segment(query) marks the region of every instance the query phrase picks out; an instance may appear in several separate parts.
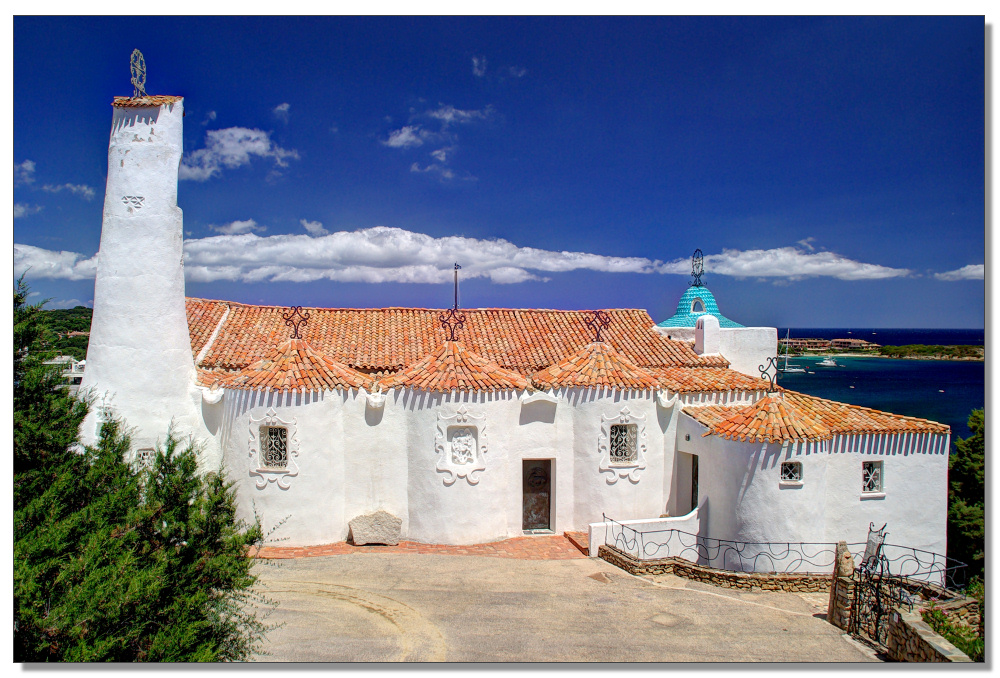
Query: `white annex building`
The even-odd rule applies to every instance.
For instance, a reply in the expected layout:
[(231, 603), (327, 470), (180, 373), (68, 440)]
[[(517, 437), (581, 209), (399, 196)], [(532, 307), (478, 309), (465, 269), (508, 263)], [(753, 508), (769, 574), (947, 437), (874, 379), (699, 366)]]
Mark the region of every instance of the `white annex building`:
[(401, 520), (402, 539), (443, 544), (483, 543), (535, 531), (583, 531), (606, 515), (619, 520), (661, 520), (696, 535), (751, 542), (863, 542), (870, 523), (889, 523), (895, 542), (945, 554), (949, 427), (773, 388), (756, 369), (777, 351), (775, 328), (744, 328), (723, 317), (704, 286), (684, 297), (673, 321), (658, 327), (645, 310), (563, 311), (524, 309), (461, 309), (456, 313), (418, 308), (347, 309), (325, 308), (291, 309), (184, 297), (182, 214), (176, 203), (178, 168), (182, 152), (183, 98), (169, 96), (116, 97), (92, 325), (83, 384), (99, 401), (83, 427), (84, 442), (93, 442), (101, 418), (113, 410), (137, 430), (132, 442), (138, 460), (164, 438), (169, 427), (203, 445), (202, 469), (223, 468), (236, 485), (242, 516), (260, 515), (265, 528), (286, 520), (278, 534), (291, 546), (345, 541), (351, 519), (382, 509)]

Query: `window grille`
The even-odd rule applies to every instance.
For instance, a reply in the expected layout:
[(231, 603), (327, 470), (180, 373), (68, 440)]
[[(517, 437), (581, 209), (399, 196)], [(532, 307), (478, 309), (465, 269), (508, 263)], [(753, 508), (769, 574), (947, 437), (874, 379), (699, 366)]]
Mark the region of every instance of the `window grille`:
[(612, 464), (621, 464), (634, 463), (637, 459), (636, 441), (637, 439), (637, 426), (634, 424), (619, 424), (610, 426), (610, 460)]
[(802, 482), (802, 467), (800, 462), (782, 462), (780, 470), (780, 481)]
[(862, 468), (863, 492), (868, 493), (880, 492), (883, 490), (882, 473), (882, 461), (875, 461), (873, 462), (862, 462)]
[(261, 456), (262, 463), (265, 468), (285, 469), (288, 463), (287, 446), (287, 431), (286, 427), (260, 426)]
[(152, 465), (155, 457), (155, 450), (152, 448), (141, 448), (136, 451), (136, 462), (141, 467), (148, 467)]

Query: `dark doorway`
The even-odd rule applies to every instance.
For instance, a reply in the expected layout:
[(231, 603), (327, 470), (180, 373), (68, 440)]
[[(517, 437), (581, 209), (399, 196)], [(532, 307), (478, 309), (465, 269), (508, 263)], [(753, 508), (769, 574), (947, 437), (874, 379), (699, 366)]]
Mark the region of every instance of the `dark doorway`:
[(698, 505), (699, 481), (699, 459), (697, 455), (693, 455), (692, 462), (692, 473), (691, 496), (691, 503), (690, 510), (692, 511), (696, 509)]
[(544, 530), (551, 529), (550, 515), (551, 493), (551, 460), (523, 460), (522, 484), (523, 490), (523, 530)]

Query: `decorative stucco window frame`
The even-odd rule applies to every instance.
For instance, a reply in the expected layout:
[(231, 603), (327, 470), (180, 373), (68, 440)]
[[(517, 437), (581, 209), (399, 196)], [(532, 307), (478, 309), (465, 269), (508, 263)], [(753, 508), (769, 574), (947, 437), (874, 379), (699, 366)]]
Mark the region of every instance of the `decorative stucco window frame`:
[[(450, 415), (437, 414), (437, 429), (435, 439), (435, 451), (438, 455), (436, 471), (449, 475), (443, 479), (444, 486), (452, 486), (459, 478), (463, 478), (471, 485), (477, 485), (480, 479), (477, 475), (486, 468), (485, 457), (488, 447), (486, 432), (486, 414), (472, 414), (463, 406)], [(470, 456), (469, 460), (464, 462), (459, 461), (460, 456)], [(468, 439), (469, 435), (473, 436), (471, 450)], [(462, 444), (458, 445), (455, 441), (461, 436)]]
[[(615, 484), (621, 478), (626, 478), (633, 483), (639, 483), (639, 473), (646, 468), (646, 416), (634, 414), (627, 407), (623, 407), (618, 414), (609, 416), (602, 414), (601, 427), (598, 443), (600, 458), (599, 468), (600, 472), (609, 474), (605, 481), (610, 485)], [(636, 456), (634, 461), (626, 464), (612, 463), (610, 447), (611, 425), (636, 425)]]
[[(297, 423), (294, 417), (287, 420), (280, 418), (273, 407), (269, 407), (262, 417), (254, 417), (252, 413), (249, 419), (250, 436), (249, 441), (249, 458), (250, 462), (249, 475), (256, 478), (256, 487), (260, 490), (266, 488), (268, 484), (273, 483), (283, 490), (287, 490), (290, 486), (288, 480), (298, 475), (299, 468), (296, 462), (299, 452), (299, 442), (297, 436)], [(287, 431), (286, 443), (287, 457), (287, 465), (283, 469), (266, 467), (263, 461), (261, 449), (260, 430), (261, 426), (276, 427), (285, 427)]]

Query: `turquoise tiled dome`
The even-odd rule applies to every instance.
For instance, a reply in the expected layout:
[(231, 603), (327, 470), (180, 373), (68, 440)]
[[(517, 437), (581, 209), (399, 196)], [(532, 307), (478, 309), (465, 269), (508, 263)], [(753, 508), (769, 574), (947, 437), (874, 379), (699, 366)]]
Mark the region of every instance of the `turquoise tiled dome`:
[(680, 298), (675, 315), (657, 325), (661, 327), (695, 327), (697, 318), (702, 315), (708, 314), (716, 317), (721, 328), (738, 328), (745, 327), (721, 315), (714, 297), (707, 287), (701, 286), (690, 286)]

